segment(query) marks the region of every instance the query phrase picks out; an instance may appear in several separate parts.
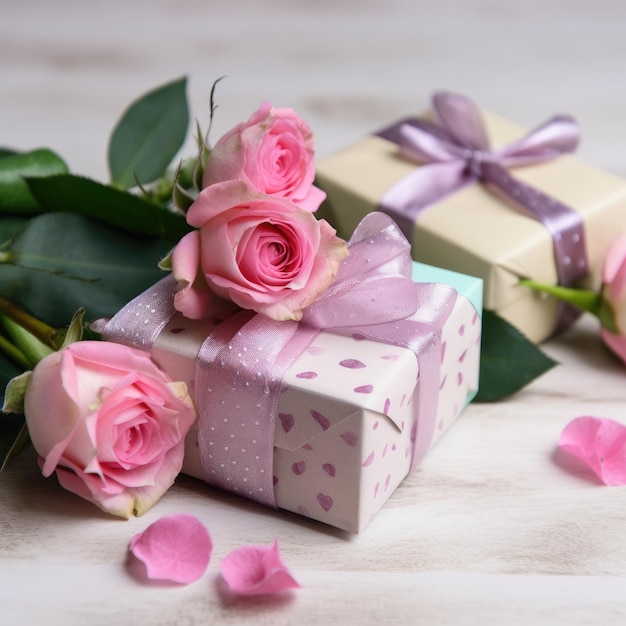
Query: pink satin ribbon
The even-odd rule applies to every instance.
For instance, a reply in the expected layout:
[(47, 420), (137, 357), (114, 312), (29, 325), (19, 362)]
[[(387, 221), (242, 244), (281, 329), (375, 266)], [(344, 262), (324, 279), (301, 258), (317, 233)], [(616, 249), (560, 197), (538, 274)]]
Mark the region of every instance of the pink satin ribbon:
[[(573, 151), (578, 144), (579, 130), (575, 120), (568, 116), (556, 116), (518, 140), (506, 146), (492, 150), (480, 111), (472, 101), (463, 96), (446, 92), (436, 92), (433, 98), (434, 123), (423, 119), (406, 119), (375, 134), (397, 144), (405, 157), (424, 166), (417, 169), (390, 188), (379, 202), (379, 209), (387, 213), (396, 221), (407, 237), (411, 237), (414, 224), (422, 212), (446, 196), (473, 182), (484, 182), (489, 190), (503, 197), (516, 209), (541, 222), (551, 233), (559, 285), (572, 285), (588, 274), (588, 267), (583, 219), (580, 214), (553, 198), (509, 175), (508, 169), (547, 161)], [(560, 320), (561, 327), (566, 325), (576, 317), (571, 308)]]
[[(278, 322), (249, 311), (241, 311), (216, 327), (201, 345), (196, 362), (194, 395), (198, 411), (198, 436), (203, 477), (210, 484), (274, 507), (273, 445), (278, 403), (284, 375), (302, 352), (321, 330), (348, 329), (370, 339), (409, 348), (417, 355), (420, 374), (414, 402), (415, 410), (411, 438), (414, 443), (412, 465), (418, 464), (428, 449), (434, 433), (439, 391), (441, 331), (454, 306), (457, 291), (445, 285), (412, 282), (410, 244), (389, 217), (379, 212), (367, 215), (356, 229), (349, 243), (350, 254), (340, 267), (336, 279), (315, 303), (306, 309), (301, 322)], [(103, 333), (104, 338), (149, 350), (161, 330), (174, 313), (172, 304), (176, 286), (174, 280), (169, 276), (128, 304), (108, 323)]]

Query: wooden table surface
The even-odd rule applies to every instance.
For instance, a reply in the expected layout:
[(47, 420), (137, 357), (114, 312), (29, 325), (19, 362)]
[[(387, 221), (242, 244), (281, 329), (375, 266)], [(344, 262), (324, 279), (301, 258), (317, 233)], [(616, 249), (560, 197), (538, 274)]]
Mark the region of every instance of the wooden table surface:
[[(600, 344), (594, 319), (583, 318), (573, 329), (544, 347), (561, 364), (512, 398), (495, 404), (471, 405), (416, 472), (403, 483), (363, 534), (355, 537), (284, 512), (274, 512), (211, 489), (185, 476), (142, 518), (125, 521), (110, 518), (40, 475), (33, 452), (22, 455), (0, 476), (0, 623), (5, 624), (269, 624), (403, 624), (614, 625), (626, 623), (626, 488), (606, 488), (555, 449), (561, 429), (577, 415), (600, 415), (626, 422), (626, 371)], [(47, 145), (62, 153), (74, 171), (105, 180), (107, 136), (127, 103), (144, 91), (185, 74), (189, 77), (188, 93), (194, 116), (206, 123), (210, 84), (221, 75), (228, 75), (218, 88), (214, 137), (245, 118), (266, 98), (276, 105), (294, 107), (316, 132), (319, 155), (327, 154), (395, 118), (425, 108), (433, 89), (445, 88), (467, 94), (487, 108), (530, 128), (558, 112), (569, 112), (581, 121), (583, 138), (578, 155), (598, 166), (626, 176), (626, 5), (621, 1), (482, 0), (430, 3), (420, 0), (291, 2), (284, 0), (231, 2), (175, 0), (93, 3), (73, 0), (0, 2), (0, 144), (24, 149)], [(177, 512), (193, 513), (209, 527), (215, 546), (212, 562), (202, 580), (185, 587), (140, 583), (125, 566), (129, 538), (160, 516)], [(245, 543), (267, 544), (275, 540), (302, 589), (281, 598), (235, 601), (221, 594), (218, 563), (226, 553)]]

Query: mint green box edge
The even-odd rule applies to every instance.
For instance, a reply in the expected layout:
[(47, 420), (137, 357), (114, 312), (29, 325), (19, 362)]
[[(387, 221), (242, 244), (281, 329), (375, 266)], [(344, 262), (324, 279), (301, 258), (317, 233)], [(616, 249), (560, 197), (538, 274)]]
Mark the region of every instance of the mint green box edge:
[[(465, 296), (470, 302), (482, 320), (483, 284), (483, 280), (479, 278), (463, 274), (453, 271), (413, 261), (412, 278), (414, 282), (432, 282), (446, 284), (451, 286), (456, 289), (458, 294)], [(466, 407), (476, 395), (478, 389), (468, 394), (466, 401)]]

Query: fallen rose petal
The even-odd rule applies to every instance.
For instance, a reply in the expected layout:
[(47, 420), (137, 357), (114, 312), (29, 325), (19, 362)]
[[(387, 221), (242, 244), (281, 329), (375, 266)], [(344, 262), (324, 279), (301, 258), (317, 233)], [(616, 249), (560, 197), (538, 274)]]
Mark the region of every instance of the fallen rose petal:
[(280, 558), (277, 540), (270, 546), (263, 546), (253, 545), (241, 547), (227, 555), (220, 563), (223, 578), (233, 592), (243, 595), (275, 594), (288, 589), (300, 587)]
[(209, 533), (203, 524), (192, 515), (177, 514), (161, 518), (131, 539), (129, 547), (133, 555), (145, 564), (147, 576), (151, 579), (165, 580), (186, 584), (193, 582), (201, 578), (209, 563), (213, 546)]
[(613, 486), (626, 485), (626, 425), (610, 419), (587, 416), (583, 416), (575, 419), (566, 426), (561, 435), (559, 445), (568, 452), (578, 458), (591, 468), (606, 485)]

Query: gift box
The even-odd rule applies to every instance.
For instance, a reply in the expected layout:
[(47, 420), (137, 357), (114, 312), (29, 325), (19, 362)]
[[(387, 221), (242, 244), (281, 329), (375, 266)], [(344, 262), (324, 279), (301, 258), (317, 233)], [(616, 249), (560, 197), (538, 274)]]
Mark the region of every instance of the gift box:
[[(409, 226), (404, 230), (411, 242), (414, 260), (480, 277), (484, 279), (484, 307), (494, 311), (520, 329), (532, 341), (541, 342), (557, 329), (557, 318), (563, 323), (562, 306), (556, 300), (517, 285), (521, 276), (546, 284), (557, 284), (559, 277), (555, 248), (565, 240), (558, 231), (560, 221), (567, 228), (573, 214), (580, 223), (578, 231), (570, 232), (572, 249), (560, 252), (560, 266), (565, 273), (583, 263), (581, 257), (586, 248), (586, 270), (571, 274), (571, 282), (590, 288), (598, 288), (604, 251), (618, 232), (626, 232), (626, 182), (566, 154), (575, 147), (577, 131), (573, 120), (559, 116), (537, 130), (530, 139), (512, 145), (525, 134), (522, 128), (491, 113), (475, 108), (460, 96), (455, 96), (465, 118), (455, 131), (460, 140), (454, 146), (444, 145), (442, 154), (436, 153), (442, 145), (422, 147), (411, 152), (412, 133), (406, 126), (423, 124), (430, 138), (449, 140), (439, 123), (434, 125), (432, 112), (394, 125), (317, 162), (317, 184), (327, 192), (327, 200), (319, 212), (344, 236), (366, 214), (374, 210), (386, 210), (400, 223), (397, 211), (403, 211)], [(503, 178), (508, 175), (508, 193), (504, 195), (496, 177), (477, 178), (470, 170), (483, 167), (484, 145), (475, 151), (472, 141), (479, 145), (484, 138), (464, 138), (464, 120), (481, 117), (494, 153), (504, 167), (498, 169)], [(529, 213), (538, 198), (541, 210), (555, 204), (559, 209), (546, 226)], [(459, 185), (450, 185), (445, 176), (457, 176)], [(514, 196), (523, 195), (527, 206), (520, 206)], [(396, 196), (403, 184), (404, 204)], [(456, 172), (451, 154), (458, 156)], [(411, 194), (419, 196), (411, 207)]]
[[(257, 343), (246, 336), (246, 325), (224, 344), (226, 352), (239, 352), (232, 364), (217, 356), (207, 370), (198, 367), (207, 343), (235, 318), (223, 319), (224, 310), (201, 320), (189, 320), (171, 308), (175, 286), (173, 279), (143, 293), (126, 307), (123, 323), (110, 322), (104, 338), (150, 350), (154, 361), (175, 380), (183, 380), (191, 390), (199, 413), (198, 424), (187, 436), (183, 472), (238, 494), (355, 533), (361, 532), (399, 484), (446, 431), (477, 392), (480, 355), (482, 280), (413, 262), (413, 281), (422, 288), (423, 306), (407, 319), (369, 328), (351, 327), (316, 330), (304, 343), (278, 383), (275, 406), (262, 404), (270, 390), (263, 389), (263, 400), (251, 410), (240, 407), (240, 394), (235, 390), (228, 406), (229, 385), (241, 382), (241, 390), (254, 382), (254, 365), (244, 373), (234, 363), (258, 361)], [(271, 425), (272, 436), (268, 447), (258, 440)], [(153, 326), (152, 338), (146, 340), (143, 326)], [(252, 425), (251, 434), (242, 438), (239, 433)], [(204, 404), (209, 397), (215, 401), (210, 411)], [(272, 498), (260, 493), (269, 485)], [(402, 340), (396, 340), (395, 331), (406, 334)], [(269, 455), (269, 462), (264, 464), (263, 454)], [(253, 316), (253, 322), (265, 316)]]

